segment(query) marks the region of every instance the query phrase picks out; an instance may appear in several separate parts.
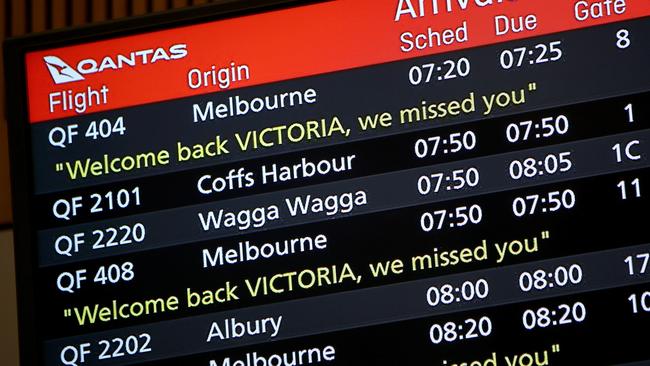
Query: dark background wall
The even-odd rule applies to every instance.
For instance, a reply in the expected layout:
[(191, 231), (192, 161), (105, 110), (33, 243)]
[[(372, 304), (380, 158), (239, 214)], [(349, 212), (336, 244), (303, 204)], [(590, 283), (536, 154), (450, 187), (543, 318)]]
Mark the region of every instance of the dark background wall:
[[(99, 22), (150, 13), (191, 6), (198, 6), (208, 3), (224, 2), (223, 0), (51, 0), (0, 0), (0, 42), (8, 37)], [(5, 90), (3, 60), (0, 56), (0, 366), (18, 366), (18, 352), (13, 252), (11, 202), (7, 138), (7, 123), (5, 115), (5, 93), (11, 93), (10, 85)]]

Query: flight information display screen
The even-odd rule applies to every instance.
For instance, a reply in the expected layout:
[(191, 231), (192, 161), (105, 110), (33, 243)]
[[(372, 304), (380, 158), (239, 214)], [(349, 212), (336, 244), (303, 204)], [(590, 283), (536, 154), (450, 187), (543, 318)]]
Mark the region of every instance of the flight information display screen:
[(16, 40), (7, 47), (16, 219), (16, 242), (22, 357), (24, 365), (67, 366), (137, 365), (244, 366), (349, 365), (525, 366), (558, 365), (650, 365), (650, 159), (650, 2), (638, 0), (343, 0), (320, 2), (244, 2)]

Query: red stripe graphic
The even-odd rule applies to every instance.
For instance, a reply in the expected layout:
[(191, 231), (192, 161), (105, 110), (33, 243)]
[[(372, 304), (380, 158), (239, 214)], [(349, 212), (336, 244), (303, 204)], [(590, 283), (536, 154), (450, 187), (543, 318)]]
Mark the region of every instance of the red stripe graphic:
[[(26, 57), (29, 106), (29, 119), (31, 123), (225, 90), (218, 85), (212, 85), (212, 74), (208, 73), (208, 86), (193, 88), (188, 84), (188, 73), (194, 68), (202, 71), (191, 73), (196, 83), (214, 65), (216, 70), (223, 68), (222, 77), (228, 74), (239, 79), (228, 85), (228, 89), (261, 84), (456, 50), (636, 18), (650, 15), (650, 1), (629, 0), (585, 1), (548, 0), (423, 0), (424, 9), (419, 9), (420, 0), (339, 0), (330, 2), (259, 14), (67, 47), (29, 53)], [(518, 33), (495, 35), (495, 16), (504, 16), (516, 19), (527, 17), (532, 28), (531, 14), (536, 18), (536, 28)], [(428, 41), (429, 31), (439, 32), (440, 38), (433, 36), (433, 41), (446, 40), (450, 43), (404, 52), (400, 38), (406, 32), (416, 35), (422, 33)], [(398, 6), (404, 11), (399, 20), (395, 20)], [(102, 72), (86, 73), (100, 67)], [(188, 54), (181, 58), (184, 48)], [(62, 83), (56, 84), (53, 75)], [(434, 14), (435, 3), (438, 13)]]

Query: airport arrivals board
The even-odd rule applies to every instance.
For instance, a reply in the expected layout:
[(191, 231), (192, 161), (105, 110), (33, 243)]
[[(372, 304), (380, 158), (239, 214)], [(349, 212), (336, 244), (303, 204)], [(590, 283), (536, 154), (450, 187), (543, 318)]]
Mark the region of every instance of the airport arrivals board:
[(246, 366), (347, 365), (525, 366), (554, 365), (648, 365), (650, 358), (650, 79), (650, 2), (646, 0), (344, 0), (336, 1), (244, 1), (12, 40), (6, 46), (9, 113), (14, 190), (22, 365), (69, 366), (136, 365)]

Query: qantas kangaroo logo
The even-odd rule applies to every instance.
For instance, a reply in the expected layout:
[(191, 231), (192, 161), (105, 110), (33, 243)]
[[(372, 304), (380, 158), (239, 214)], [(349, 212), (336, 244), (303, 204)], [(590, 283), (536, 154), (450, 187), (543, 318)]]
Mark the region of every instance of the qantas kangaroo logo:
[(132, 68), (164, 61), (171, 61), (184, 58), (188, 55), (187, 44), (175, 44), (167, 48), (163, 47), (139, 50), (124, 54), (119, 54), (112, 56), (106, 56), (100, 59), (89, 58), (80, 60), (75, 67), (72, 67), (60, 58), (56, 56), (45, 56), (44, 61), (55, 83), (60, 84), (77, 81), (85, 80), (84, 75), (102, 72), (106, 70), (118, 70), (129, 67)]
[(58, 57), (54, 56), (45, 56), (44, 60), (53, 79), (56, 84), (61, 84), (69, 82), (84, 80), (85, 78), (79, 73), (71, 67)]

